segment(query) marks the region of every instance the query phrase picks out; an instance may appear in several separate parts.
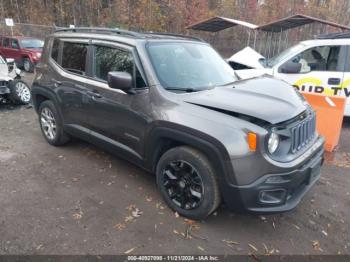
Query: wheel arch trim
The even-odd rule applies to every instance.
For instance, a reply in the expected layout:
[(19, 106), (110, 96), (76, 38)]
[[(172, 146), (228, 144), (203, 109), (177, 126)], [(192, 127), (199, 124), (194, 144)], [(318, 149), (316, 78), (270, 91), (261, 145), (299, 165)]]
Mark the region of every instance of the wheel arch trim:
[(172, 141), (181, 145), (193, 147), (206, 155), (211, 162), (215, 170), (219, 170), (217, 178), (220, 184), (225, 183), (236, 184), (236, 180), (234, 174), (229, 155), (224, 145), (216, 139), (208, 135), (198, 131), (194, 133), (192, 129), (192, 133), (180, 129), (189, 129), (185, 127), (175, 128), (171, 126), (167, 127), (157, 127), (152, 130), (146, 140), (145, 151), (147, 169), (149, 169), (155, 172), (158, 161), (161, 156), (159, 154), (164, 142), (162, 141)]

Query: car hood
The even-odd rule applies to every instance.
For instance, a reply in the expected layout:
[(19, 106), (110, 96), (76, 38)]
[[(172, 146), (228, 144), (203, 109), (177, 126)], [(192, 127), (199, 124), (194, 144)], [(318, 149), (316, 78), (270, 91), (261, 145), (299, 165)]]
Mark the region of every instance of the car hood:
[(247, 66), (251, 68), (261, 69), (264, 68), (263, 66), (259, 61), (259, 60), (264, 58), (263, 56), (253, 49), (250, 47), (248, 46), (231, 56), (227, 61), (233, 62)]
[(237, 70), (235, 71), (238, 76), (242, 79), (246, 79), (255, 77), (262, 76), (266, 74), (267, 75), (273, 75), (273, 69), (271, 68), (264, 68), (260, 69), (247, 69)]
[(40, 48), (23, 48), (22, 50), (26, 52), (31, 52), (42, 53), (42, 50), (44, 49)]
[(208, 90), (187, 94), (183, 96), (183, 101), (192, 104), (215, 110), (241, 114), (249, 116), (275, 124), (288, 120), (296, 116), (306, 110), (306, 105), (293, 87), (286, 83), (268, 76), (261, 77), (238, 81), (231, 86), (223, 87), (218, 87)]

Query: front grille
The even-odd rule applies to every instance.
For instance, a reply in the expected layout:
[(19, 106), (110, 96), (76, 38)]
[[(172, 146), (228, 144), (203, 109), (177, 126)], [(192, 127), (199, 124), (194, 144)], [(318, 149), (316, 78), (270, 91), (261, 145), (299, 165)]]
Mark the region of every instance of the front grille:
[(7, 81), (0, 81), (0, 86), (7, 86)]
[(295, 126), (291, 128), (292, 145), (291, 150), (292, 148), (292, 153), (295, 153), (300, 150), (305, 146), (314, 138), (316, 130), (316, 117), (314, 113), (311, 113), (307, 118), (300, 122)]

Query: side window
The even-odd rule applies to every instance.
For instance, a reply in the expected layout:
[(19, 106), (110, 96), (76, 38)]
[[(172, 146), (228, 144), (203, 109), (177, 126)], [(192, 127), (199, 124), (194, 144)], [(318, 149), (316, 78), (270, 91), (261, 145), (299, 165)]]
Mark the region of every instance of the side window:
[(341, 46), (317, 46), (319, 47), (314, 47), (307, 50), (295, 56), (288, 61), (295, 63), (300, 64), (300, 73), (304, 73), (312, 71), (343, 71), (340, 65), (339, 61), (339, 57)]
[(87, 51), (87, 44), (79, 43), (65, 42), (63, 43), (62, 60), (62, 67), (66, 70), (76, 74), (85, 75), (85, 67)]
[[(135, 66), (132, 53), (124, 50), (105, 46), (95, 46), (95, 60), (94, 77), (107, 81), (108, 72), (114, 71), (118, 71), (127, 72), (134, 76), (134, 66)], [(139, 88), (145, 87), (146, 85), (138, 69), (136, 67), (135, 73), (136, 83), (136, 87)]]
[(9, 38), (4, 38), (3, 41), (3, 47), (9, 47)]
[(12, 48), (16, 49), (20, 49), (19, 48), (18, 40), (16, 39), (11, 39), (11, 44)]
[(59, 48), (59, 43), (60, 43), (59, 39), (55, 38), (57, 39), (54, 39), (52, 46), (51, 53), (51, 58), (57, 62), (58, 62)]

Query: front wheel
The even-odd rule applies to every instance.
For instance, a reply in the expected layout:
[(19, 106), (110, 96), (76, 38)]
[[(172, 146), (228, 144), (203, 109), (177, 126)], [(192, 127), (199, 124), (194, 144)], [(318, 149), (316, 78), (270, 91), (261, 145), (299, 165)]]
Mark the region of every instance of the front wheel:
[(33, 72), (34, 65), (33, 64), (29, 58), (24, 58), (23, 61), (23, 67), (26, 72)]
[(177, 212), (182, 216), (197, 220), (204, 219), (214, 211), (220, 205), (220, 195), (215, 173), (210, 162), (206, 156), (196, 149), (185, 146), (172, 148), (164, 154), (158, 162), (156, 174), (157, 176), (157, 184), (161, 192), (164, 199), (168, 206)]
[(29, 104), (31, 100), (31, 93), (29, 87), (24, 81), (17, 79), (15, 79), (9, 83), (9, 87), (10, 91), (9, 97), (12, 102), (16, 104)]

